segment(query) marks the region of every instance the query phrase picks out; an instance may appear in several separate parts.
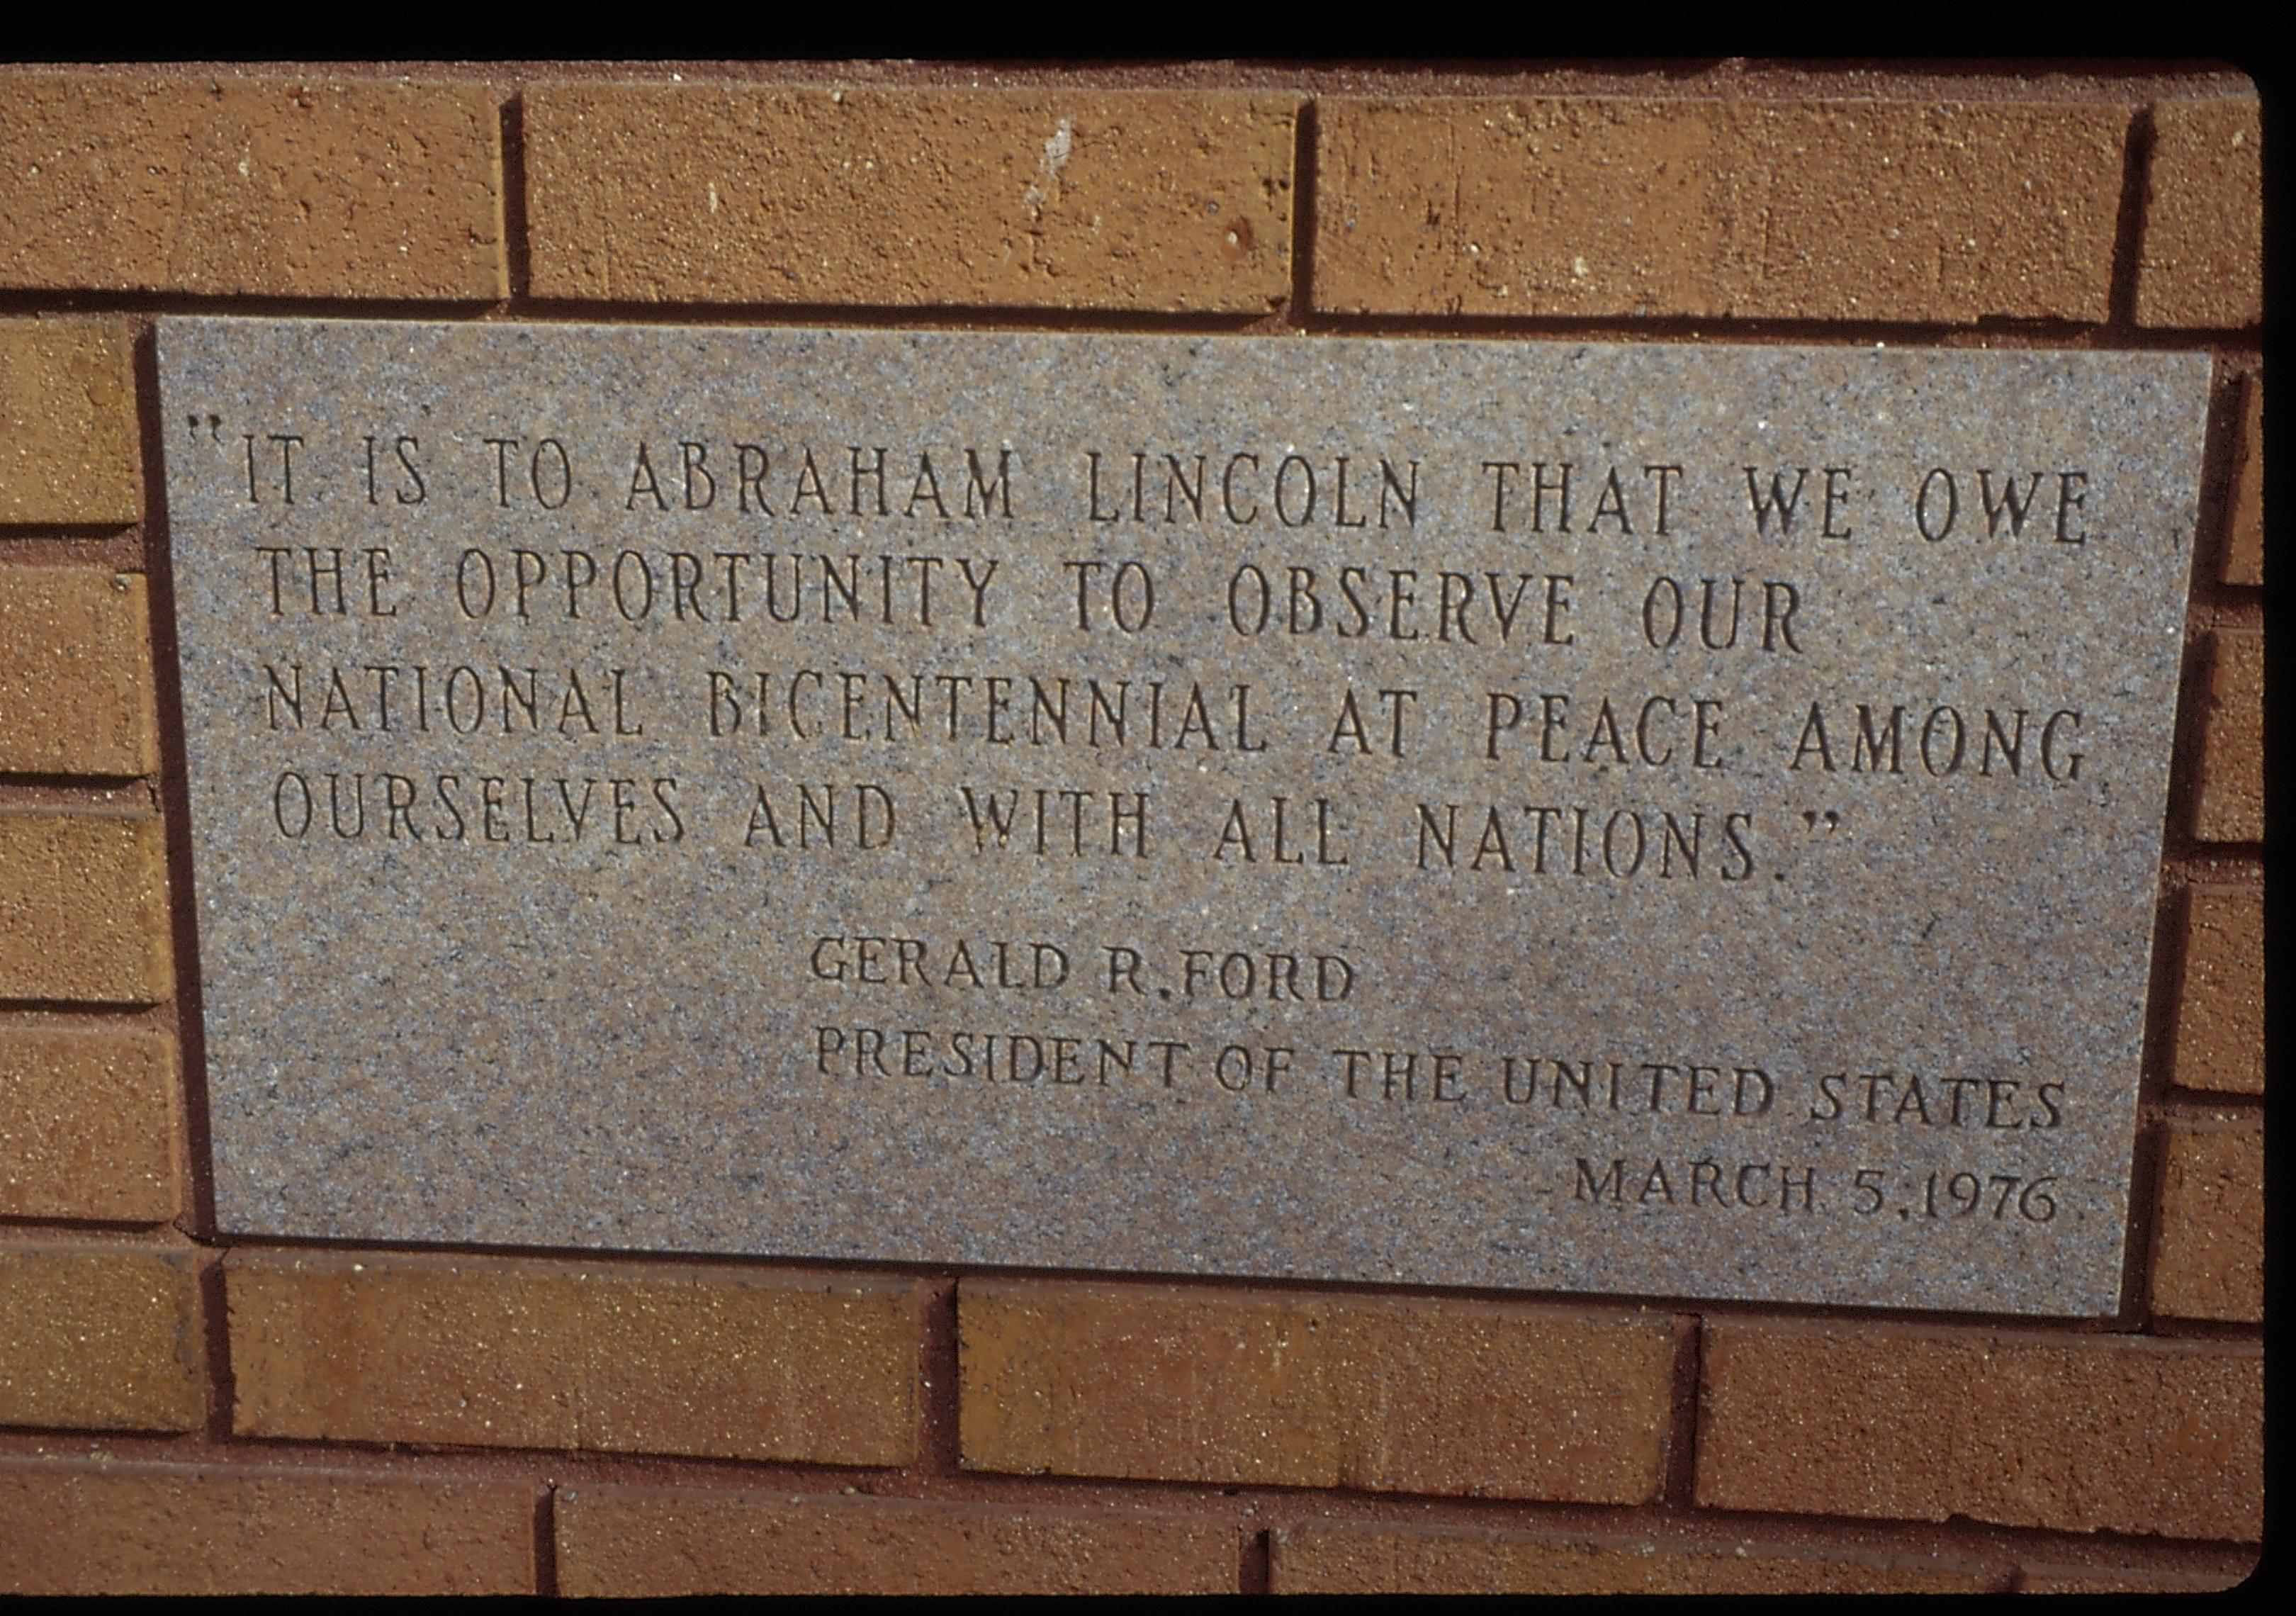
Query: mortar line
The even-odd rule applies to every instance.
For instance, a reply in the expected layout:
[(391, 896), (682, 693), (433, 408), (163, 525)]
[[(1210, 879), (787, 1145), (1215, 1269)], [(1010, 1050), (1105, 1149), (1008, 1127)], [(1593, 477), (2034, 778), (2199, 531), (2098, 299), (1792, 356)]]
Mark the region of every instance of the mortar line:
[(562, 1489), (569, 1481), (832, 1500), (857, 1497), (894, 1504), (943, 1502), (1045, 1510), (1089, 1518), (1124, 1518), (1117, 1512), (1236, 1522), (1240, 1506), (1267, 1528), (1324, 1523), (1524, 1533), (1550, 1538), (1618, 1541), (1645, 1538), (1696, 1551), (1753, 1541), (1768, 1549), (1821, 1554), (1888, 1552), (1931, 1555), (2108, 1556), (2175, 1564), (2256, 1554), (2257, 1545), (2234, 1539), (2166, 1538), (2146, 1532), (2002, 1525), (1959, 1516), (1945, 1521), (1751, 1510), (1670, 1511), (1666, 1506), (1292, 1485), (1145, 1481), (1101, 1477), (967, 1472), (964, 1487), (923, 1487), (905, 1472), (619, 1452), (313, 1441), (245, 1437), (223, 1441), (203, 1432), (168, 1433), (21, 1427), (0, 1431), (0, 1461), (79, 1456), (55, 1449), (86, 1447), (86, 1456), (105, 1464), (192, 1464), (255, 1474), (348, 1472), (364, 1478), (426, 1477), (469, 1482), (534, 1481), (537, 1461), (572, 1472), (543, 1483)]
[(1672, 1508), (1687, 1511), (1696, 1509), (1697, 1446), (1702, 1404), (1705, 1321), (1702, 1316), (1692, 1315), (1678, 1324), (1669, 1412), (1669, 1424), (1665, 1471), (1659, 1496), (1660, 1501)]
[(1239, 1546), (1236, 1592), (1248, 1595), (1266, 1595), (1274, 1591), (1272, 1587), (1274, 1529), (1263, 1524), (1238, 1525)]
[(177, 1044), (178, 1100), (185, 1206), (177, 1225), (196, 1240), (212, 1236), (215, 1227), (212, 1138), (202, 1014), (202, 980), (197, 925), (175, 587), (167, 504), (155, 323), (137, 321), (132, 349), (144, 478), (145, 565), (152, 709), (158, 730), (158, 768), (152, 783), (163, 827), (173, 976), (173, 1028)]
[(1638, 1293), (1529, 1290), (1422, 1281), (1367, 1281), (1139, 1269), (1077, 1269), (1020, 1264), (955, 1267), (928, 1259), (824, 1259), (758, 1252), (697, 1251), (285, 1235), (237, 1232), (211, 1237), (234, 1250), (342, 1256), (468, 1257), (620, 1268), (635, 1278), (652, 1269), (685, 1267), (856, 1284), (933, 1280), (945, 1276), (1068, 1286), (1186, 1291), (1290, 1300), (1323, 1299), (1338, 1305), (1376, 1299), (1426, 1303), (1440, 1309), (1496, 1305), (1533, 1314), (1644, 1319), (1692, 1315), (1800, 1325), (1841, 1323), (1885, 1331), (2004, 1333), (2027, 1338), (2095, 1330), (2098, 1321), (2075, 1315), (1997, 1313), (1947, 1308)]
[[(55, 307), (56, 293), (0, 291), (0, 319), (17, 313), (270, 318), (328, 318), (417, 324), (480, 324), (511, 318), (535, 324), (608, 324), (626, 327), (824, 328), (1023, 334), (1250, 335), (1279, 311), (1250, 308), (1171, 313), (1140, 308), (1072, 308), (1010, 305), (767, 302), (688, 300), (638, 303), (525, 295), (498, 300), (127, 291), (70, 293), (70, 308)], [(2107, 321), (1990, 316), (1948, 322), (1771, 316), (1339, 313), (1294, 308), (1291, 329), (1300, 334), (1470, 340), (1643, 343), (1695, 341), (1712, 347), (1750, 343), (1857, 348), (1882, 344), (1915, 349), (2134, 352), (2209, 352), (2252, 358), (2261, 354), (2261, 328), (2123, 327)], [(49, 525), (29, 524), (32, 532), (54, 532)]]
[(522, 90), (514, 86), (499, 104), (499, 209), (507, 291), (500, 308), (506, 309), (519, 306), (529, 298), (531, 280), (531, 243)]
[(1315, 267), (1320, 240), (1319, 196), (1320, 105), (1312, 94), (1301, 100), (1295, 116), (1292, 202), (1292, 276), (1283, 317), (1293, 331), (1305, 335), (1315, 308)]
[(2149, 103), (2135, 109), (2124, 137), (2121, 195), (2117, 211), (2112, 274), (2108, 293), (2109, 320), (2115, 328), (2136, 329), (2138, 283), (2153, 139), (2153, 112)]
[(923, 1474), (949, 1478), (962, 1474), (960, 1285), (963, 1270), (949, 1270), (922, 1284), (919, 1369), (920, 1376), (917, 1466)]
[(555, 1525), (558, 1484), (545, 1478), (540, 1484), (534, 1503), (532, 1523), (534, 1591), (538, 1597), (558, 1597), (561, 1592)]

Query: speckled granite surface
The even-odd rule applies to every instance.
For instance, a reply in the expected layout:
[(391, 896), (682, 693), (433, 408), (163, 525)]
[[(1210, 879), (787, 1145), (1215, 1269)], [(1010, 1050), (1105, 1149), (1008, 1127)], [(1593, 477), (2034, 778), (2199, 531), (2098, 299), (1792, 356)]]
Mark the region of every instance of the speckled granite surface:
[(1275, 1276), (2064, 1315), (2115, 1306), (2208, 370), (2193, 356), (166, 319), (159, 334), (218, 1218), (235, 1232)]

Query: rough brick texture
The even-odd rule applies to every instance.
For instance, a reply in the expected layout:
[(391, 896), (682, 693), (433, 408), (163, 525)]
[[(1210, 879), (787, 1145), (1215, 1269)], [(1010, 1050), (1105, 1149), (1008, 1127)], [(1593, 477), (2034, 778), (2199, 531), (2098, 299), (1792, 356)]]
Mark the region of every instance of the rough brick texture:
[(1223, 93), (894, 90), (555, 84), (529, 91), (523, 103), (533, 291), (540, 297), (652, 302), (1011, 306), (1265, 313), (1289, 287), (1295, 97)]
[(500, 121), (490, 94), (478, 86), (237, 76), (228, 71), (156, 74), (20, 72), (0, 75), (0, 170), (10, 177), (0, 195), (0, 286), (318, 297), (492, 299), (508, 291), (502, 227)]
[(1321, 103), (1314, 301), (1326, 310), (1410, 314), (1745, 316), (1961, 323), (1990, 316), (2102, 321), (2107, 315), (2128, 111), (2120, 108), (1828, 102), (1778, 103), (1572, 97), (1529, 99), (1329, 100)]
[(1718, 1546), (1638, 1538), (1593, 1539), (1554, 1535), (1345, 1525), (1277, 1529), (1270, 1543), (1270, 1591), (1282, 1594), (1627, 1594), (1929, 1593), (1982, 1591), (1995, 1583), (1982, 1565), (1965, 1560), (1911, 1554), (1800, 1551), (1742, 1542)]
[(241, 1434), (307, 1439), (620, 1450), (861, 1465), (898, 1464), (912, 1456), (916, 1423), (918, 1296), (907, 1282), (664, 1266), (394, 1254), (293, 1255), (242, 1250), (226, 1259), (226, 1284), (237, 1398), (234, 1426)]
[(0, 773), (127, 776), (150, 773), (158, 763), (150, 686), (144, 579), (138, 576), (77, 570), (24, 567), (0, 570)]
[[(0, 319), (0, 524), (127, 524), (141, 514), (140, 464), (128, 331), (116, 320)], [(0, 242), (13, 234), (0, 224)]]
[[(1234, 1592), (1474, 1593), (2207, 1592), (2237, 1583), (2261, 1530), (2264, 916), (2262, 208), (2259, 103), (2220, 71), (1938, 73), (1675, 63), (1580, 79), (1652, 93), (1442, 94), (1410, 71), (1317, 70), (1312, 114), (1277, 68), (1024, 73), (868, 64), (842, 89), (814, 69), (583, 67), (258, 70), (0, 68), (0, 1593), (697, 1594)], [(947, 1283), (747, 1262), (260, 1247), (199, 1223), (196, 1071), (180, 1070), (199, 1006), (175, 982), (166, 777), (144, 566), (147, 441), (174, 443), (148, 390), (150, 310), (467, 317), (512, 294), (515, 318), (1140, 327), (1170, 315), (1237, 329), (1304, 299), (1324, 327), (1566, 340), (1644, 323), (1668, 340), (2095, 345), (2212, 353), (2218, 380), (2169, 839), (2169, 993), (2145, 1030), (2168, 1068), (2134, 1185), (2137, 1324), (1858, 1318), (1362, 1292), (955, 1274), (958, 1341), (946, 1340)]]
[(316, 1469), (282, 1470), (34, 1458), (0, 1460), (0, 1516), (10, 1523), (0, 1541), (0, 1592), (49, 1595), (139, 1594), (144, 1595), (528, 1593), (534, 1590), (534, 1489), (434, 1475), (363, 1476)]
[(0, 1241), (0, 1424), (124, 1430), (191, 1430), (201, 1424), (204, 1411), (195, 1275), (190, 1251), (66, 1242)]
[(982, 1470), (1635, 1503), (1654, 1497), (1662, 1480), (1676, 1341), (1670, 1317), (1570, 1312), (1521, 1304), (1234, 1293), (1179, 1288), (965, 1281), (960, 1286), (962, 1452), (966, 1465)]
[(2262, 209), (2260, 110), (2254, 97), (2164, 100), (2153, 108), (2154, 141), (2151, 158), (2136, 296), (2138, 323), (2152, 326), (2234, 327), (2255, 324), (2262, 315)]
[(2262, 1498), (2262, 1357), (2258, 1345), (2001, 1332), (1710, 1321), (1705, 1336), (1696, 1498), (1710, 1508), (1934, 1520), (1957, 1515), (2010, 1525), (2252, 1540), (2260, 1533)]
[(0, 1025), (0, 1217), (160, 1222), (181, 1210), (176, 1052), (173, 1038), (144, 1031), (63, 1030), (25, 1025)]
[(2251, 374), (2243, 386), (2237, 435), (2226, 513), (2226, 537), (2222, 578), (2226, 584), (2256, 587), (2263, 583), (2264, 558), (2263, 499), (2264, 453), (2262, 436), (2263, 383), (2260, 376)]
[(568, 1595), (655, 1597), (711, 1594), (1120, 1594), (1235, 1592), (1240, 1546), (1234, 1524), (1217, 1518), (1182, 1519), (1131, 1513), (1061, 1513), (1023, 1505), (976, 1505), (683, 1489), (636, 1489), (578, 1485), (561, 1489), (555, 1506), (561, 1591)]
[(142, 1004), (163, 1000), (173, 989), (163, 834), (160, 821), (147, 817), (0, 811), (0, 999)]
[(2260, 1323), (2263, 1315), (2264, 1156), (2262, 1128), (2251, 1119), (2178, 1121), (2169, 1128), (2163, 1161), (2152, 1286), (2152, 1305), (2158, 1313), (2188, 1318)]
[(2213, 638), (2202, 715), (2202, 749), (2194, 815), (2194, 834), (2204, 842), (2246, 842), (2261, 841), (2264, 835), (2263, 733), (2264, 645), (2260, 634), (2220, 632)]
[(2188, 892), (2187, 924), (2173, 1070), (2177, 1083), (2190, 1089), (2259, 1094), (2264, 1088), (2264, 900), (2261, 888), (2199, 888)]

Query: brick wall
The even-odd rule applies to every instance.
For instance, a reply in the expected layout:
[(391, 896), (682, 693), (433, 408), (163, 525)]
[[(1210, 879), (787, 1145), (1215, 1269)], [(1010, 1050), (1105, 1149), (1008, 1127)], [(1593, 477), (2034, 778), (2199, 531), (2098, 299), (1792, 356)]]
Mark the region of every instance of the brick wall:
[[(14, 1590), (1441, 1590), (2205, 1589), (2245, 1576), (2262, 1535), (2263, 622), (2260, 117), (2252, 86), (2234, 72), (1813, 71), (1753, 66), (1472, 73), (1215, 67), (1027, 73), (879, 67), (0, 70), (0, 1588)], [(677, 1259), (273, 1245), (217, 1237), (208, 1188), (199, 1005), (150, 319), (163, 312), (1263, 332), (2184, 349), (2211, 355), (2217, 381), (2157, 940), (2126, 1311), (2094, 1325), (1699, 1304)], [(1067, 128), (1070, 158), (1041, 185), (1045, 139)]]

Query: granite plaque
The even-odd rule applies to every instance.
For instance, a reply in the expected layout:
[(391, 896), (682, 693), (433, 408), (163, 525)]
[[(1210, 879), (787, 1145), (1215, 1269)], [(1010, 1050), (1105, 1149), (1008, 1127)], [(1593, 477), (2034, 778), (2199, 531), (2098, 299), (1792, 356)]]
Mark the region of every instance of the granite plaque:
[(2170, 354), (166, 319), (158, 337), (217, 1216), (241, 1233), (1319, 1278), (2062, 1315), (2112, 1311), (2120, 1291), (2145, 998), (2208, 379), (2206, 358)]

